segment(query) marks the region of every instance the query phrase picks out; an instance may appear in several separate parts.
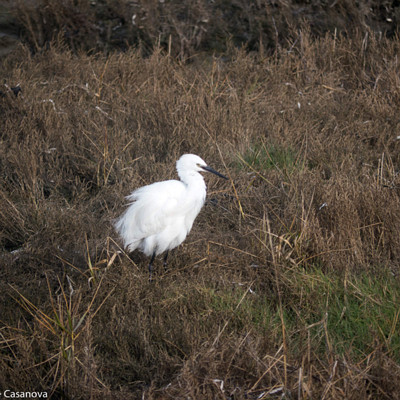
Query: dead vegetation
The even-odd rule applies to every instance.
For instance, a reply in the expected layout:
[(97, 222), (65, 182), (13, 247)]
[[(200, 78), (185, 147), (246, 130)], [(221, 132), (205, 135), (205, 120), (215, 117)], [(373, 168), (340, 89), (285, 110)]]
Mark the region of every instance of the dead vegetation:
[(183, 2), (179, 0), (139, 0), (135, 1), (117, 0), (38, 0), (32, 1), (18, 0), (9, 4), (15, 19), (11, 24), (18, 27), (23, 39), (33, 51), (38, 51), (54, 40), (62, 40), (74, 51), (81, 49), (107, 52), (117, 48), (124, 51), (132, 45), (139, 46), (143, 55), (150, 55), (156, 43), (170, 54), (185, 59), (192, 57), (200, 52), (220, 54), (225, 51), (229, 42), (239, 47), (245, 45), (251, 51), (269, 50), (287, 46), (288, 38), (293, 37), (292, 33), (304, 25), (309, 26), (313, 35), (323, 35), (328, 32), (347, 33), (358, 31), (365, 33), (369, 30), (385, 36), (393, 36), (396, 32), (400, 15), (400, 6), (397, 0), (362, 0), (357, 2), (350, 0), (290, 0), (286, 1), (274, 0), (259, 0), (255, 1), (237, 0), (232, 1), (220, 0), (209, 1), (203, 0), (188, 0)]
[[(259, 399), (282, 398), (359, 399), (397, 399), (400, 393), (399, 250), (399, 119), (400, 87), (398, 71), (399, 42), (368, 33), (348, 38), (336, 34), (313, 40), (307, 29), (294, 34), (293, 42), (269, 56), (230, 49), (223, 58), (209, 58), (188, 64), (177, 61), (158, 48), (146, 59), (137, 50), (107, 56), (79, 54), (54, 46), (33, 56), (23, 47), (3, 62), (4, 96), (0, 98), (0, 110), (3, 122), (0, 138), (0, 299), (1, 303), (0, 350), (0, 389), (45, 390), (55, 398), (94, 399)], [(123, 197), (136, 187), (153, 181), (175, 177), (174, 161), (184, 152), (195, 152), (232, 179), (226, 183), (208, 176), (208, 201), (187, 240), (171, 257), (170, 269), (149, 285), (145, 260), (138, 254), (127, 255), (119, 249), (110, 221), (122, 211)], [(16, 97), (8, 88), (19, 83), (23, 91)]]

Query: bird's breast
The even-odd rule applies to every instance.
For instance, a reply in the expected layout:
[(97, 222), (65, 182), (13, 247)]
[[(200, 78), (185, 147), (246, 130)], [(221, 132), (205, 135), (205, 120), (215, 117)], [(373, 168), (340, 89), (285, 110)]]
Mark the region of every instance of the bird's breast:
[(184, 208), (186, 209), (185, 216), (185, 220), (184, 220), (187, 231), (189, 233), (192, 227), (194, 221), (204, 204), (205, 200), (206, 192), (205, 187), (203, 191), (197, 190), (193, 193), (188, 193), (187, 200), (186, 204)]

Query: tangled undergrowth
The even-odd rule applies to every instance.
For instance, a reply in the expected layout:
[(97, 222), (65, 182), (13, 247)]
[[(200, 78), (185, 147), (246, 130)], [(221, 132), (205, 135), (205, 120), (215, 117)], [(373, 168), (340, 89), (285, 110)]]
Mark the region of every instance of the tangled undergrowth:
[[(367, 399), (400, 398), (399, 248), (400, 244), (399, 163), (399, 42), (368, 34), (348, 38), (338, 35), (314, 39), (303, 29), (287, 48), (279, 47), (273, 55), (251, 54), (231, 48), (223, 58), (211, 57), (188, 64), (177, 61), (158, 48), (147, 59), (134, 50), (108, 56), (79, 54), (54, 46), (33, 56), (23, 46), (1, 64), (6, 84), (0, 102), (2, 125), (0, 136), (0, 305), (0, 389), (47, 391), (53, 398), (96, 399), (266, 399), (275, 398)], [(160, 260), (156, 281), (149, 284), (145, 256), (124, 253), (112, 228), (112, 221), (123, 209), (124, 197), (135, 188), (151, 182), (175, 177), (175, 160), (185, 152), (195, 153), (231, 179), (226, 183), (208, 176), (208, 200), (187, 240), (171, 255), (169, 271), (163, 273)], [(19, 84), (22, 90), (17, 96), (10, 88)]]

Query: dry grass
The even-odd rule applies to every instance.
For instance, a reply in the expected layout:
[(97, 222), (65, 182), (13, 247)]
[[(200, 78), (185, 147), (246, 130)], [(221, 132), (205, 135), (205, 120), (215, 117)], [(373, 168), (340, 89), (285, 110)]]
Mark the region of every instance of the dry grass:
[[(268, 57), (230, 49), (224, 60), (213, 58), (184, 65), (157, 49), (146, 59), (136, 51), (106, 56), (74, 55), (66, 49), (54, 47), (33, 56), (23, 47), (2, 63), (7, 86), (21, 85), (22, 95), (7, 93), (0, 101), (3, 124), (0, 139), (0, 260), (1, 266), (0, 389), (46, 390), (56, 398), (235, 399), (275, 398), (367, 399), (400, 398), (399, 283), (399, 128), (400, 84), (398, 74), (399, 41), (380, 39), (371, 33), (345, 38), (341, 36), (313, 39), (305, 29), (294, 36), (293, 43)], [(194, 152), (232, 179), (226, 183), (208, 176), (208, 201), (186, 242), (171, 255), (170, 269), (149, 285), (145, 257), (121, 253), (110, 223), (122, 210), (123, 197), (140, 185), (176, 176), (174, 162), (184, 152)]]
[(160, 1), (156, 0), (139, 0), (135, 1), (117, 0), (36, 0), (32, 1), (19, 0), (8, 3), (15, 20), (11, 23), (18, 27), (23, 38), (34, 52), (47, 46), (53, 40), (61, 39), (73, 50), (83, 49), (107, 52), (117, 48), (124, 51), (131, 45), (140, 46), (142, 54), (151, 55), (155, 42), (171, 54), (186, 59), (192, 57), (200, 52), (215, 52), (219, 54), (225, 51), (228, 43), (232, 43), (236, 46), (247, 46), (250, 51), (263, 51), (287, 46), (288, 37), (293, 37), (292, 32), (305, 24), (310, 27), (312, 34), (323, 35), (327, 32), (347, 32), (360, 31), (365, 33), (369, 30), (392, 37), (398, 28), (398, 22), (400, 7), (397, 1), (383, 0), (360, 0), (356, 2), (352, 0), (328, 1), (313, 0), (257, 1), (236, 0), (232, 1), (220, 0), (209, 1), (203, 0), (188, 0), (184, 2), (177, 0)]

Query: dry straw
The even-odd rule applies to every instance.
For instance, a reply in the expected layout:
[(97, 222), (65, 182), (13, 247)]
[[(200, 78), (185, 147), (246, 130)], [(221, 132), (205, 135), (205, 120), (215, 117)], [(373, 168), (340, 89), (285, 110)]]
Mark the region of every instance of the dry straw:
[[(158, 49), (144, 59), (137, 50), (107, 56), (78, 54), (53, 45), (33, 56), (23, 47), (2, 63), (3, 78), (10, 87), (19, 81), (23, 96), (1, 96), (2, 128), (0, 135), (0, 300), (1, 304), (0, 349), (0, 388), (50, 391), (56, 397), (76, 398), (177, 399), (255, 398), (395, 399), (399, 392), (399, 234), (400, 220), (398, 114), (400, 91), (398, 81), (399, 41), (384, 39), (371, 33), (351, 36), (331, 35), (316, 39), (306, 31), (294, 31), (289, 46), (280, 46), (272, 56), (231, 49), (224, 59), (214, 57), (183, 64)], [(151, 182), (175, 178), (174, 161), (188, 151), (206, 157), (209, 164), (228, 172), (233, 184), (208, 180), (208, 199), (189, 237), (171, 257), (169, 270), (149, 285), (145, 259), (139, 254), (122, 252), (111, 222), (122, 210), (125, 193)]]

